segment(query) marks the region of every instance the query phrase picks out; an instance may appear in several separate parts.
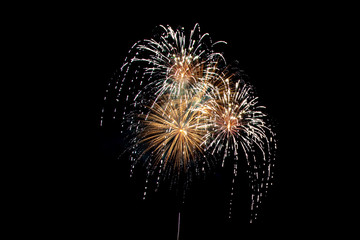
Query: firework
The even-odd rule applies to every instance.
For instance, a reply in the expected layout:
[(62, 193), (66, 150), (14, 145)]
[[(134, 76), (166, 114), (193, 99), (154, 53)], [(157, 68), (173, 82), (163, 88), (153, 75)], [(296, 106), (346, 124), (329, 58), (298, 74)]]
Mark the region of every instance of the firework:
[(174, 176), (192, 169), (191, 165), (195, 165), (199, 160), (198, 155), (202, 155), (204, 150), (202, 145), (205, 140), (204, 138), (207, 131), (208, 122), (201, 110), (201, 105), (197, 98), (189, 100), (177, 99), (171, 99), (170, 102), (168, 97), (164, 97), (154, 104), (148, 115), (140, 117), (144, 126), (143, 130), (139, 135), (139, 143), (145, 145), (143, 154), (150, 152), (152, 156), (151, 159), (153, 168), (160, 166), (167, 176)]
[[(130, 175), (132, 176), (137, 165), (145, 166), (147, 173), (146, 184), (151, 179), (156, 179), (156, 189), (166, 180), (179, 185), (182, 180), (187, 187), (193, 175), (205, 174), (219, 163), (222, 167), (229, 161), (233, 166), (233, 177), (231, 191), (233, 196), (234, 184), (238, 169), (238, 162), (242, 160), (246, 161), (251, 191), (251, 221), (256, 218), (256, 212), (271, 183), (274, 154), (276, 147), (275, 135), (271, 129), (264, 107), (260, 105), (252, 86), (244, 80), (239, 72), (230, 70), (222, 54), (215, 50), (215, 45), (224, 41), (213, 43), (209, 35), (200, 33), (200, 28), (197, 23), (187, 38), (183, 29), (179, 28), (175, 31), (170, 27), (160, 26), (160, 33), (152, 38), (139, 41), (133, 45), (125, 62), (108, 86), (101, 118), (101, 125), (103, 124), (105, 109), (112, 108), (112, 119), (121, 119), (121, 132), (130, 136), (129, 145), (127, 149), (130, 153), (131, 165)], [(230, 202), (229, 216), (231, 216), (232, 198)], [(107, 103), (115, 102), (115, 107)], [(147, 186), (143, 194), (145, 199)]]
[[(273, 160), (272, 151), (276, 148), (276, 144), (273, 139), (274, 135), (267, 122), (267, 116), (264, 112), (265, 107), (258, 104), (258, 98), (254, 95), (253, 87), (241, 79), (232, 79), (237, 75), (233, 74), (227, 77), (224, 76), (211, 93), (211, 100), (205, 104), (206, 112), (210, 120), (212, 129), (209, 133), (210, 142), (208, 146), (212, 153), (223, 157), (222, 162), (223, 167), (226, 159), (233, 162), (233, 185), (237, 175), (237, 171), (239, 156), (243, 156), (247, 163), (248, 167), (248, 173), (252, 194), (252, 200), (251, 207), (253, 218), (256, 218), (256, 211), (252, 211), (258, 208), (260, 201), (266, 193), (272, 172)], [(231, 217), (232, 199), (230, 200), (229, 217)], [(231, 196), (233, 195), (234, 185), (231, 188)], [(261, 157), (259, 161), (258, 154), (253, 154), (260, 152)]]
[(136, 46), (137, 52), (136, 56), (131, 61), (145, 62), (150, 65), (144, 68), (145, 74), (149, 74), (152, 79), (151, 85), (154, 89), (155, 95), (159, 97), (166, 93), (171, 95), (186, 97), (190, 94), (196, 92), (197, 86), (199, 82), (206, 81), (214, 75), (216, 75), (216, 70), (220, 59), (225, 60), (220, 53), (213, 51), (212, 46), (220, 42), (212, 43), (207, 34), (200, 34), (200, 29), (199, 25), (195, 25), (194, 29), (192, 30), (188, 39), (187, 39), (182, 28), (175, 31), (170, 27), (161, 26), (163, 33), (158, 41), (153, 39), (144, 41)]
[[(215, 51), (213, 46), (226, 42), (220, 41), (213, 43), (208, 34), (201, 34), (199, 25), (197, 23), (187, 39), (182, 28), (180, 28), (175, 31), (170, 27), (160, 26), (161, 30), (161, 34), (151, 39), (147, 39), (139, 41), (133, 45), (129, 51), (129, 57), (126, 58), (123, 65), (120, 70), (120, 74), (116, 74), (113, 81), (109, 82), (104, 99), (105, 102), (131, 102), (133, 106), (137, 106), (145, 101), (149, 95), (155, 96), (154, 103), (163, 95), (190, 98), (199, 91), (197, 90), (202, 84), (212, 78), (216, 78), (218, 70), (218, 66), (225, 63), (225, 60), (221, 53)], [(131, 112), (125, 104), (121, 104), (125, 107), (120, 110), (116, 107), (113, 110), (113, 118), (120, 117)], [(122, 92), (127, 92), (125, 99)], [(103, 123), (103, 115), (100, 123)], [(112, 88), (114, 91), (110, 94)]]

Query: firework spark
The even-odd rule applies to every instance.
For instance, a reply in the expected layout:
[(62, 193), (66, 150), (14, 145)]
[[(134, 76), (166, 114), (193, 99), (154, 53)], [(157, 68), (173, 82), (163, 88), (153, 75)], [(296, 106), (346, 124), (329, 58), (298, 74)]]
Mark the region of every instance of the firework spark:
[[(240, 77), (239, 72), (230, 71), (222, 54), (215, 50), (215, 45), (224, 41), (213, 42), (208, 34), (200, 34), (200, 28), (197, 23), (187, 38), (183, 28), (174, 31), (171, 27), (160, 26), (160, 33), (152, 38), (139, 41), (133, 45), (120, 71), (109, 84), (101, 117), (101, 125), (103, 124), (105, 109), (109, 108), (108, 103), (114, 102), (115, 106), (112, 111), (112, 118), (121, 120), (121, 132), (125, 132), (131, 136), (129, 149), (132, 163), (130, 174), (132, 175), (136, 165), (146, 166), (147, 172), (146, 184), (152, 176), (156, 176), (156, 190), (165, 179), (178, 183), (183, 179), (187, 187), (194, 174), (206, 174), (212, 166), (219, 164), (223, 166), (228, 162), (233, 163), (233, 178), (231, 190), (233, 196), (234, 184), (238, 169), (238, 162), (242, 160), (246, 161), (251, 191), (251, 214), (250, 221), (256, 220), (256, 213), (271, 183), (273, 172), (274, 152), (276, 148), (275, 134), (271, 129), (265, 107), (261, 106), (252, 86)], [(229, 216), (231, 216), (232, 198), (230, 202)]]

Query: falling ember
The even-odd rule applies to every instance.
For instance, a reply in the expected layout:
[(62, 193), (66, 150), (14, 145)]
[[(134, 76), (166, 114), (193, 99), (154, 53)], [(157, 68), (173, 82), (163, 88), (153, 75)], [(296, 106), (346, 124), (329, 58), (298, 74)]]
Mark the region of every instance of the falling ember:
[[(215, 46), (225, 42), (213, 42), (208, 34), (202, 34), (197, 23), (187, 36), (182, 27), (174, 30), (169, 26), (160, 26), (160, 31), (150, 39), (141, 40), (133, 45), (120, 70), (108, 84), (101, 117), (101, 125), (108, 121), (104, 112), (111, 112), (109, 119), (120, 120), (121, 132), (130, 139), (126, 149), (130, 154), (131, 166), (130, 175), (132, 175), (138, 165), (146, 168), (144, 199), (153, 179), (157, 189), (161, 182), (167, 181), (186, 190), (195, 175), (207, 175), (214, 166), (227, 164), (233, 166), (230, 196), (234, 195), (234, 187), (238, 171), (246, 172), (249, 179), (251, 203), (249, 207), (251, 211), (250, 223), (256, 219), (258, 210), (272, 182), (276, 147), (276, 136), (269, 123), (269, 118), (265, 111), (265, 107), (260, 104), (251, 84), (243, 80), (239, 72), (230, 70), (223, 55), (215, 50)], [(248, 169), (238, 169), (239, 161), (244, 161)], [(233, 199), (231, 196), (229, 207), (229, 218), (232, 213)]]

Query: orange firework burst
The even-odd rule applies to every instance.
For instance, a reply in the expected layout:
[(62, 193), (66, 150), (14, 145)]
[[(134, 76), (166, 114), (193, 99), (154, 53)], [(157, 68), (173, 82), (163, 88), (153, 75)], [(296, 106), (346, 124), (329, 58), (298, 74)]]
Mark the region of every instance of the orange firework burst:
[(165, 171), (175, 171), (179, 174), (182, 171), (187, 171), (189, 164), (196, 164), (198, 160), (196, 156), (203, 152), (202, 145), (205, 141), (204, 137), (206, 133), (206, 128), (208, 124), (207, 120), (199, 109), (198, 98), (195, 98), (189, 101), (182, 99), (183, 98), (170, 100), (166, 97), (155, 103), (147, 116), (142, 115), (144, 128), (141, 134), (141, 143), (146, 145), (144, 153), (151, 152), (154, 156), (153, 167), (156, 167), (160, 164)]

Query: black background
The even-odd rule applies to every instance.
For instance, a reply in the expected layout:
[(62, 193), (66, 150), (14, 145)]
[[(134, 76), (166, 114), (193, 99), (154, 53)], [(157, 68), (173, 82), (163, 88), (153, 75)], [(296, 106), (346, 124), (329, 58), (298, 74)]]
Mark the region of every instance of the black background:
[(248, 224), (248, 194), (245, 183), (239, 182), (232, 221), (227, 220), (227, 209), (229, 180), (220, 174), (209, 177), (208, 181), (197, 184), (189, 191), (187, 200), (182, 207), (180, 239), (237, 239), (245, 236), (253, 238), (307, 236), (325, 232), (323, 222), (328, 222), (334, 211), (326, 199), (330, 183), (319, 177), (325, 159), (321, 156), (322, 146), (318, 144), (325, 138), (320, 129), (314, 130), (314, 123), (317, 127), (324, 111), (321, 107), (324, 101), (322, 94), (324, 59), (328, 54), (324, 35), (328, 29), (330, 19), (321, 14), (323, 9), (300, 6), (262, 6), (250, 7), (237, 4), (209, 3), (195, 6), (189, 2), (169, 5), (134, 3), (125, 5), (101, 7), (95, 6), (81, 6), (56, 14), (56, 31), (52, 31), (51, 37), (57, 42), (48, 48), (61, 59), (55, 70), (62, 72), (63, 67), (67, 70), (60, 81), (65, 83), (66, 93), (62, 96), (68, 112), (64, 119), (71, 125), (65, 146), (69, 149), (58, 163), (61, 170), (54, 188), (54, 200), (49, 215), (57, 220), (50, 223), (55, 229), (53, 235), (61, 234), (101, 238), (140, 239), (176, 239), (178, 206), (174, 192), (163, 190), (157, 193), (151, 193), (147, 200), (142, 200), (143, 190), (140, 179), (129, 179), (129, 162), (127, 158), (118, 158), (122, 141), (117, 128), (113, 126), (100, 127), (100, 113), (106, 86), (115, 71), (120, 68), (129, 49), (138, 40), (152, 37), (153, 29), (159, 24), (184, 27), (188, 32), (198, 22), (203, 33), (208, 32), (214, 41), (223, 40), (229, 43), (223, 48), (225, 58), (230, 62), (237, 60), (255, 87), (262, 102), (267, 108), (274, 121), (278, 139), (278, 155), (275, 165), (275, 180), (259, 214), (259, 220), (254, 224)]

